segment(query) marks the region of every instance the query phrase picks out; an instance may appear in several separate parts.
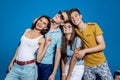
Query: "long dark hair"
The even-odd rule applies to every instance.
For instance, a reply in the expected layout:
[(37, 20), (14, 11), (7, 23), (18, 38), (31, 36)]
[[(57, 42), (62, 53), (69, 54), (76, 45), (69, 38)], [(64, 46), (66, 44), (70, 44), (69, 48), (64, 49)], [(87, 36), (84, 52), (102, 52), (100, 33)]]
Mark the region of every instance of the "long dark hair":
[(44, 16), (40, 16), (32, 25), (31, 29), (34, 29), (36, 27), (36, 23), (42, 18), (43, 18), (43, 17), (47, 19), (48, 21), (47, 29), (45, 29), (41, 30), (41, 34), (43, 35), (47, 33), (49, 31), (51, 23), (50, 21), (50, 17), (45, 15)]
[[(67, 49), (67, 45), (70, 45), (70, 49), (72, 50), (72, 46), (74, 42), (76, 34), (73, 26), (70, 22), (66, 22), (69, 23), (72, 25), (72, 33), (69, 41), (67, 40), (64, 33), (63, 32), (62, 40), (62, 44), (61, 55), (62, 53), (61, 57), (63, 60), (65, 64), (67, 60), (67, 51), (66, 53)], [(62, 28), (62, 30), (63, 30), (63, 29)]]
[(69, 16), (70, 12), (69, 10), (64, 10), (66, 11), (62, 11), (65, 12), (67, 14), (68, 18), (69, 19), (63, 22), (69, 22), (70, 20), (70, 14)]

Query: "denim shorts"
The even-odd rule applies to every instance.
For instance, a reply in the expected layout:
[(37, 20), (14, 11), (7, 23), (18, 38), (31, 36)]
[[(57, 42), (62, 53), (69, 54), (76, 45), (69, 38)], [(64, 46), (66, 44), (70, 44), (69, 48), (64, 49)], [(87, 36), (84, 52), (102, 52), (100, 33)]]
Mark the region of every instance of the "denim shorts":
[(5, 80), (37, 80), (37, 67), (35, 63), (24, 65), (22, 65), (22, 66), (15, 63), (14, 64), (14, 65), (10, 71), (6, 76)]
[[(70, 79), (71, 80), (81, 80), (84, 72), (84, 65), (75, 65), (71, 74)], [(69, 67), (68, 63), (66, 66), (65, 64), (65, 73), (67, 76), (69, 68)]]

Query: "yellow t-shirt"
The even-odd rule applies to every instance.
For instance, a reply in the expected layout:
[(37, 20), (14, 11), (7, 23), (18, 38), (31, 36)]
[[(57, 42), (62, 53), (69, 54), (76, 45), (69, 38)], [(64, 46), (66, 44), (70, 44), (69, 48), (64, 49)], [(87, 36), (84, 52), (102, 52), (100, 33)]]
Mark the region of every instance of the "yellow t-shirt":
[[(104, 34), (103, 33), (99, 26), (95, 23), (87, 23), (87, 26), (85, 30), (81, 31), (78, 30), (78, 28), (75, 28), (75, 30), (79, 37), (83, 40), (85, 48), (91, 48), (97, 46), (96, 37), (96, 36), (100, 35)], [(96, 66), (105, 62), (106, 60), (106, 59), (103, 52), (102, 51), (98, 51), (100, 52), (90, 53), (85, 55), (84, 60), (84, 64), (87, 66)]]

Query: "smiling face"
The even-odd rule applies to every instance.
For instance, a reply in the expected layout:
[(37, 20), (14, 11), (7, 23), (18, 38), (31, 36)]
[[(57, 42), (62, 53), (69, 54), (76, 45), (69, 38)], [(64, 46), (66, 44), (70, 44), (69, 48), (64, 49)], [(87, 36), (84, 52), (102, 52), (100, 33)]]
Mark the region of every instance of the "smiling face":
[(59, 11), (58, 14), (56, 14), (53, 18), (54, 21), (59, 24), (64, 22), (68, 20), (68, 16), (66, 12), (63, 12)]
[(36, 23), (36, 27), (35, 28), (40, 30), (47, 29), (48, 23), (49, 23), (48, 19), (47, 19), (44, 17), (40, 18)]
[(71, 34), (73, 31), (73, 27), (70, 23), (66, 23), (63, 27), (63, 33), (66, 34)]
[(71, 16), (71, 20), (73, 24), (78, 26), (81, 22), (82, 18), (82, 15), (77, 12), (78, 11), (74, 11), (69, 15)]

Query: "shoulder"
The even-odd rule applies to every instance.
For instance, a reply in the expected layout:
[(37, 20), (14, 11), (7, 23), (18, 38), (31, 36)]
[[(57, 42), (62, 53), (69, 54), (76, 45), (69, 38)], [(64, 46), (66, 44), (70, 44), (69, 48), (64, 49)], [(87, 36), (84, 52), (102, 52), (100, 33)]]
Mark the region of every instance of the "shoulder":
[(87, 22), (88, 26), (94, 26), (98, 24), (94, 22), (88, 22), (88, 24)]
[(75, 39), (75, 40), (80, 41), (81, 41), (80, 37), (76, 36)]
[(95, 22), (88, 22), (87, 24), (88, 26), (92, 26), (99, 27), (99, 25)]
[(26, 29), (24, 30), (27, 31), (31, 30), (32, 29), (28, 28)]
[(93, 22), (90, 22), (88, 23), (87, 24), (90, 29), (96, 30), (94, 29), (99, 28), (99, 25), (97, 23)]
[(43, 36), (39, 39), (39, 43), (44, 43), (45, 42), (45, 38)]
[(30, 31), (32, 29), (28, 28), (27, 29), (26, 28), (24, 32)]

